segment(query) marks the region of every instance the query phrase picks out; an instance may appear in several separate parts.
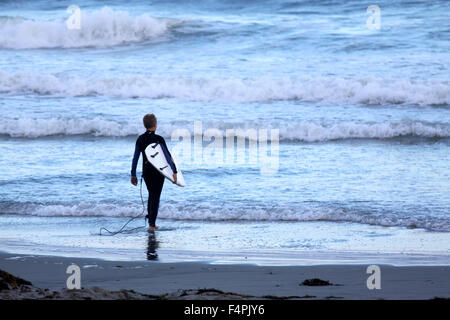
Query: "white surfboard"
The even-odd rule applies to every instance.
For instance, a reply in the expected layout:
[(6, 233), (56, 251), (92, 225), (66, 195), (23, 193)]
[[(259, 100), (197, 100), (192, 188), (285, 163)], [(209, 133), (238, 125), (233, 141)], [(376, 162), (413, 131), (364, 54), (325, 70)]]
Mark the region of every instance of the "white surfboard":
[[(148, 145), (145, 151), (146, 156), (149, 162), (163, 175), (172, 182), (174, 182), (173, 176), (173, 172), (169, 164), (166, 159), (163, 151), (159, 143), (153, 143)], [(177, 185), (182, 187), (186, 186), (184, 178), (181, 171), (179, 167), (175, 161), (172, 156), (172, 159), (177, 169)]]

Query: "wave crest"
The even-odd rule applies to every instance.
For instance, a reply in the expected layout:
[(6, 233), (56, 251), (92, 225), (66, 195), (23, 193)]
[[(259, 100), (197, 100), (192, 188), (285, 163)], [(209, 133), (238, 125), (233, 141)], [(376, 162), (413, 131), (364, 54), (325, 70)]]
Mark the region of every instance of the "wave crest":
[(118, 77), (85, 77), (24, 72), (9, 74), (0, 71), (0, 93), (9, 94), (29, 94), (67, 96), (103, 96), (125, 98), (148, 98), (152, 99), (171, 98), (190, 101), (221, 102), (266, 102), (286, 100), (294, 100), (312, 102), (361, 104), (370, 105), (399, 104), (409, 104), (423, 106), (450, 106), (450, 83), (444, 80), (424, 81), (382, 79), (378, 78), (356, 79), (337, 78), (331, 77), (305, 78), (293, 77), (276, 79), (266, 77), (241, 79), (237, 78), (224, 78), (202, 77), (194, 78), (179, 76), (125, 75)]
[[(346, 122), (328, 125), (311, 122), (287, 123), (262, 123), (252, 122), (232, 123), (208, 121), (201, 123), (204, 131), (210, 128), (217, 128), (225, 137), (226, 129), (243, 129), (242, 135), (243, 137), (248, 129), (278, 129), (280, 141), (293, 141), (316, 142), (351, 139), (388, 139), (405, 136), (424, 138), (450, 138), (450, 124), (421, 122), (421, 121), (404, 120), (397, 122), (363, 123)], [(141, 125), (102, 119), (72, 118), (53, 118), (47, 119), (25, 118), (16, 119), (4, 118), (0, 120), (0, 134), (12, 137), (37, 138), (60, 135), (66, 136), (87, 135), (110, 137), (118, 137), (135, 136), (143, 132)], [(193, 123), (187, 123), (171, 122), (162, 126), (157, 132), (170, 140), (173, 131), (177, 129), (187, 129), (193, 135)]]
[[(160, 207), (158, 218), (179, 220), (230, 221), (316, 221), (347, 222), (390, 227), (394, 226), (410, 228), (421, 228), (433, 231), (450, 232), (450, 226), (447, 219), (431, 216), (424, 216), (419, 214), (415, 216), (390, 213), (380, 214), (375, 212), (359, 211), (355, 209), (310, 207), (268, 206), (255, 207), (250, 209), (199, 204), (192, 204), (185, 206), (180, 206), (165, 204)], [(142, 211), (141, 207), (128, 203), (126, 205), (91, 203), (66, 205), (62, 204), (49, 205), (28, 203), (30, 204), (11, 205), (6, 208), (0, 208), (0, 213), (15, 214), (19, 211), (21, 215), (50, 217), (56, 216), (81, 217), (132, 217)]]
[(146, 14), (135, 17), (124, 11), (115, 11), (107, 7), (105, 7), (100, 10), (89, 12), (85, 10), (81, 10), (81, 30), (69, 30), (66, 25), (66, 20), (42, 21), (30, 20), (19, 17), (0, 17), (0, 48), (15, 49), (60, 48), (103, 47), (120, 45), (126, 43), (147, 41), (161, 36), (168, 32), (169, 28), (177, 23), (174, 20), (153, 18)]

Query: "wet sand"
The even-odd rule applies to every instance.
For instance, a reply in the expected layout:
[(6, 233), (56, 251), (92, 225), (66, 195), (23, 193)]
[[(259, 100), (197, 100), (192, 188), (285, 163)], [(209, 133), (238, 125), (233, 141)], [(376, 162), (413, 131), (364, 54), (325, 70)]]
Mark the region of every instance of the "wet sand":
[[(366, 273), (367, 265), (326, 265), (304, 266), (261, 266), (246, 264), (221, 265), (198, 262), (174, 263), (164, 263), (152, 261), (109, 261), (89, 258), (72, 258), (48, 256), (34, 256), (5, 253), (0, 253), (0, 269), (31, 282), (34, 286), (60, 292), (66, 288), (66, 281), (70, 274), (65, 274), (68, 266), (75, 264), (81, 268), (81, 286), (88, 289), (99, 287), (97, 296), (93, 294), (91, 298), (120, 298), (117, 296), (104, 294), (110, 290), (132, 290), (136, 292), (166, 299), (229, 299), (276, 298), (307, 299), (415, 299), (450, 298), (450, 266), (401, 266), (381, 265), (381, 289), (368, 290), (366, 281), (370, 275)], [(319, 286), (309, 286), (301, 284), (306, 280), (316, 278), (327, 281), (333, 285)], [(59, 295), (63, 298), (72, 299), (77, 297), (68, 295)], [(214, 289), (205, 292), (197, 289)], [(13, 295), (7, 299), (15, 299)]]

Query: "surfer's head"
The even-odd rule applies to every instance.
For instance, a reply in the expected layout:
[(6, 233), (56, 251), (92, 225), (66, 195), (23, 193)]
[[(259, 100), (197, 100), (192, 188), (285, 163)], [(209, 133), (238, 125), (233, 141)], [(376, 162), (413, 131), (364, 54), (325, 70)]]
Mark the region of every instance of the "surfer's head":
[(152, 131), (156, 130), (157, 124), (157, 120), (155, 115), (153, 114), (146, 114), (143, 118), (143, 123), (146, 129)]

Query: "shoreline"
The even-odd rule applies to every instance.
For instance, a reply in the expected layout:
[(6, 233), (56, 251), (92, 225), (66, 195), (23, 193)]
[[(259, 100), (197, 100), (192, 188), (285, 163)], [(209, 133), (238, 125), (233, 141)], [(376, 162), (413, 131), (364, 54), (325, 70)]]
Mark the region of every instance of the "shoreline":
[(301, 266), (324, 265), (363, 265), (378, 264), (396, 266), (450, 266), (450, 255), (443, 252), (408, 252), (369, 250), (336, 250), (284, 248), (264, 248), (252, 249), (242, 248), (233, 250), (221, 248), (214, 250), (209, 248), (196, 250), (192, 248), (185, 249), (171, 248), (161, 248), (160, 243), (152, 234), (148, 234), (147, 243), (139, 248), (120, 248), (61, 246), (47, 245), (24, 241), (1, 239), (0, 253), (33, 256), (43, 256), (67, 258), (93, 258), (107, 261), (144, 262), (149, 260), (162, 263), (173, 263), (194, 262), (210, 264), (246, 264), (262, 266)]
[(88, 217), (81, 219), (73, 217), (23, 217), (0, 215), (0, 251), (23, 254), (75, 257), (91, 257), (114, 261), (139, 261), (151, 259), (167, 263), (194, 261), (210, 262), (218, 264), (237, 264), (248, 263), (262, 265), (306, 265), (329, 264), (370, 264), (374, 263), (400, 266), (415, 265), (450, 265), (450, 233), (438, 233), (417, 229), (406, 229), (398, 227), (369, 226), (353, 223), (335, 223), (316, 221), (291, 223), (255, 222), (236, 223), (228, 222), (165, 221), (161, 229), (154, 233), (149, 233), (143, 228), (137, 232), (110, 237), (97, 234), (100, 226), (116, 228), (126, 222), (127, 218)]
[[(249, 264), (219, 264), (200, 262), (185, 262), (169, 263), (153, 261), (110, 261), (93, 258), (84, 258), (26, 255), (0, 252), (0, 269), (31, 282), (36, 287), (59, 291), (64, 289), (69, 275), (65, 272), (68, 266), (75, 264), (81, 268), (81, 288), (91, 288), (99, 287), (105, 290), (130, 290), (147, 295), (162, 296), (168, 299), (188, 298), (193, 299), (249, 299), (253, 298), (310, 299), (419, 299), (450, 298), (450, 265), (442, 266), (396, 266), (380, 264), (381, 274), (381, 289), (368, 290), (366, 281), (370, 275), (365, 264), (336, 264), (293, 266), (261, 266)], [(331, 282), (330, 286), (308, 286), (301, 284), (308, 279), (319, 279)], [(210, 297), (196, 294), (201, 289), (211, 289), (214, 295)], [(180, 296), (183, 291), (196, 293), (195, 294)], [(220, 294), (220, 292), (233, 295)], [(65, 299), (71, 299), (68, 295)]]

